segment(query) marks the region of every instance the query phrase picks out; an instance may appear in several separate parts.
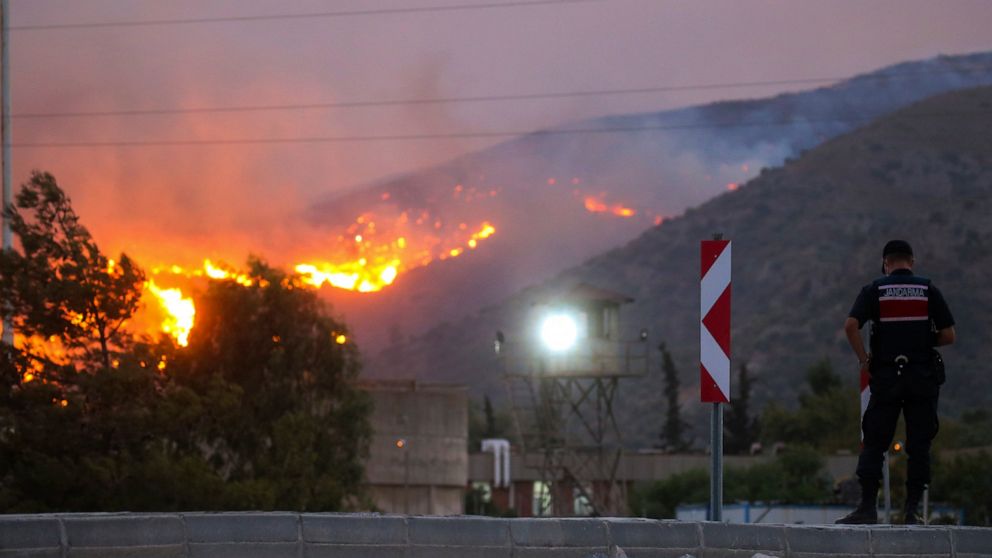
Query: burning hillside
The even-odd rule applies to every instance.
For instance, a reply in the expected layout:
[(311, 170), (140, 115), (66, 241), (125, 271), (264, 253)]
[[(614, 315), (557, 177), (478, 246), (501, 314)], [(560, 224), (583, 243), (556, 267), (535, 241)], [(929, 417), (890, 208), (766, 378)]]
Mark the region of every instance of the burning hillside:
[[(401, 273), (433, 262), (458, 257), (479, 247), (481, 243), (496, 233), (495, 225), (485, 221), (470, 227), (467, 223), (459, 223), (448, 233), (444, 233), (441, 220), (430, 220), (426, 211), (412, 220), (405, 211), (395, 220), (380, 221), (369, 211), (361, 215), (336, 238), (331, 252), (338, 255), (335, 259), (305, 261), (292, 266), (303, 284), (316, 289), (326, 285), (336, 288), (366, 293), (379, 291), (391, 285)], [(160, 331), (169, 335), (181, 346), (187, 345), (189, 333), (195, 324), (196, 309), (192, 294), (205, 281), (233, 281), (244, 286), (252, 286), (253, 281), (247, 274), (205, 258), (201, 267), (189, 268), (176, 265), (156, 267), (150, 270), (150, 278), (144, 285), (144, 291), (148, 296), (139, 315), (135, 317), (133, 329), (144, 332)], [(115, 262), (110, 261), (111, 273)]]
[[(319, 248), (325, 256), (282, 263), (299, 275), (302, 284), (312, 288), (328, 287), (360, 293), (376, 293), (391, 286), (402, 276), (410, 271), (462, 256), (476, 250), (497, 233), (497, 227), (487, 215), (502, 215), (498, 199), (503, 187), (456, 183), (443, 195), (419, 200), (387, 191), (374, 192), (348, 208), (357, 216), (329, 232), (310, 235), (330, 239)], [(196, 319), (196, 310), (193, 293), (203, 288), (203, 281), (233, 281), (249, 287), (253, 280), (244, 273), (224, 264), (205, 259), (199, 266), (162, 265), (151, 268), (144, 288), (148, 301), (134, 321), (133, 329), (140, 331), (159, 331), (169, 334), (180, 345), (185, 346)], [(610, 199), (605, 191), (590, 193), (581, 187), (579, 177), (562, 182), (550, 177), (546, 183), (555, 199), (583, 209), (588, 214), (599, 214), (628, 219), (636, 216), (651, 219), (650, 212), (642, 212)]]

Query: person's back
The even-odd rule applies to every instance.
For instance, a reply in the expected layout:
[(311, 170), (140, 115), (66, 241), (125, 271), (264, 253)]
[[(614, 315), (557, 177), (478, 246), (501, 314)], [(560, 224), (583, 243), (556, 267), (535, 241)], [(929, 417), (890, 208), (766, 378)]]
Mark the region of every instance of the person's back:
[[(906, 452), (909, 457), (904, 521), (908, 524), (919, 522), (917, 511), (920, 498), (930, 481), (929, 447), (938, 430), (937, 405), (939, 387), (944, 381), (943, 361), (934, 347), (954, 343), (955, 334), (953, 318), (940, 290), (928, 279), (913, 274), (914, 259), (912, 249), (906, 241), (896, 240), (888, 242), (883, 250), (883, 276), (862, 289), (844, 324), (845, 334), (858, 359), (861, 371), (869, 373), (871, 396), (862, 420), (863, 444), (857, 471), (862, 490), (862, 502), (855, 511), (841, 519), (837, 523), (877, 523), (876, 503), (884, 454), (892, 440), (900, 412), (905, 416), (907, 436)], [(865, 350), (859, 329), (867, 322), (872, 322), (870, 354)]]

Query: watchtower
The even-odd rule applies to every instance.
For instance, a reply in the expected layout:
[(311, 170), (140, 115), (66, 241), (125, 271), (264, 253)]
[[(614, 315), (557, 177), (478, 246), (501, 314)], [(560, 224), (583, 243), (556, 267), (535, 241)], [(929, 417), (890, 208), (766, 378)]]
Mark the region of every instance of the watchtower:
[(620, 307), (634, 300), (625, 295), (582, 283), (533, 303), (526, 324), (519, 328), (521, 336), (509, 338), (497, 333), (497, 350), (503, 363), (505, 380), (517, 430), (526, 456), (540, 456), (538, 461), (527, 465), (539, 469), (544, 494), (538, 495), (542, 504), (537, 513), (559, 515), (626, 515), (627, 486), (619, 476), (620, 459), (623, 451), (620, 431), (613, 411), (620, 378), (647, 374), (649, 355), (646, 329), (635, 339), (622, 339)]

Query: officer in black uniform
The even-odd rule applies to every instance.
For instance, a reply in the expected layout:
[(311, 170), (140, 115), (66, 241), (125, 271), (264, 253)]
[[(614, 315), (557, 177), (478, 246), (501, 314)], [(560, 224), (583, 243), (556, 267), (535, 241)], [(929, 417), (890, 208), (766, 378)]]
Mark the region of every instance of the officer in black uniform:
[[(845, 333), (862, 369), (870, 374), (870, 399), (862, 420), (863, 448), (859, 457), (857, 473), (862, 492), (861, 504), (854, 511), (836, 522), (848, 524), (875, 524), (878, 518), (876, 505), (884, 455), (892, 441), (900, 412), (904, 415), (907, 437), (906, 450), (908, 457), (907, 492), (904, 510), (904, 524), (919, 524), (918, 504), (930, 480), (930, 445), (938, 430), (937, 406), (939, 387), (944, 381), (943, 361), (934, 347), (952, 344), (955, 339), (954, 320), (941, 292), (927, 279), (913, 274), (913, 250), (906, 241), (892, 240), (883, 249), (883, 276), (862, 289), (844, 324)], [(866, 352), (859, 329), (871, 320), (870, 354)]]

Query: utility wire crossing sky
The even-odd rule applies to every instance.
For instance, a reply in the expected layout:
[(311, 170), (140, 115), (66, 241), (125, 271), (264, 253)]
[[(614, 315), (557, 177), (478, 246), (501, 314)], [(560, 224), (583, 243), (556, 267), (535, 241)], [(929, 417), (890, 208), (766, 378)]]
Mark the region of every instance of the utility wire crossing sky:
[[(824, 85), (905, 61), (992, 50), (992, 2), (908, 0), (801, 2), (718, 0), (690, 2), (674, 0), (297, 0), (292, 5), (268, 0), (10, 0), (14, 183), (25, 181), (31, 169), (50, 170), (66, 188), (96, 237), (137, 255), (174, 243), (176, 254), (191, 245), (224, 245), (237, 258), (247, 250), (284, 251), (302, 239), (286, 226), (315, 203), (339, 193), (439, 164), (523, 134), (628, 134), (700, 126), (694, 122), (592, 123), (595, 117), (654, 112), (728, 99), (759, 98)], [(793, 126), (789, 115), (769, 115), (746, 126)]]

